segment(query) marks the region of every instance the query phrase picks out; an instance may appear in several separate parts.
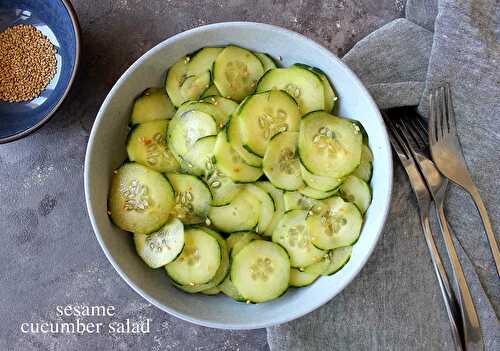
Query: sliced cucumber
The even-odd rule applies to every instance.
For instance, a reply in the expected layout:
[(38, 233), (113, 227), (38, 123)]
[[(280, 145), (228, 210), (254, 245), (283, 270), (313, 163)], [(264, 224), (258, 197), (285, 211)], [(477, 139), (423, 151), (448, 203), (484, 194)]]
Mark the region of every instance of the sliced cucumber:
[(209, 288), (201, 291), (202, 294), (209, 295), (216, 295), (220, 293), (221, 292), (220, 288), (216, 286), (216, 287)]
[(208, 136), (200, 138), (196, 141), (191, 149), (183, 156), (183, 160), (181, 161), (183, 169), (185, 172), (199, 176), (204, 175), (207, 170), (208, 164), (213, 164), (213, 154), (216, 138), (216, 136)]
[(333, 109), (337, 98), (333, 89), (327, 77), (323, 71), (318, 68), (309, 66), (302, 64), (293, 64), (296, 66), (308, 69), (317, 75), (321, 79), (324, 90), (325, 104), (325, 110), (330, 113)]
[(284, 205), (283, 191), (274, 187), (271, 183), (262, 181), (255, 184), (270, 194), (273, 200), (275, 206), (275, 210), (272, 219), (270, 223), (264, 232), (264, 235), (268, 236), (272, 236), (273, 233), (278, 223), (285, 212)]
[(256, 167), (262, 167), (262, 158), (255, 154), (250, 152), (242, 146), (240, 130), (241, 130), (240, 124), (240, 120), (237, 115), (233, 115), (230, 120), (228, 126), (227, 133), (227, 137), (229, 142), (233, 148), (240, 156), (244, 162), (251, 166)]
[(301, 175), (303, 180), (306, 185), (317, 190), (325, 192), (330, 192), (335, 190), (343, 183), (343, 179), (339, 178), (335, 178), (324, 176), (319, 176), (314, 174), (310, 172), (301, 164), (300, 165)]
[(259, 93), (246, 98), (239, 109), (240, 129), (242, 145), (251, 152), (259, 156), (264, 156), (268, 143), (273, 136), (284, 131), (298, 131), (300, 122), (300, 114), (298, 106), (292, 97), (285, 92), (277, 90)]
[(266, 150), (263, 161), (263, 170), (267, 177), (274, 186), (286, 190), (295, 190), (300, 188), (304, 185), (301, 174), (300, 166), (300, 162), (297, 151), (299, 132), (281, 132), (272, 138)]
[(204, 231), (199, 229), (190, 229), (185, 231), (185, 245), (179, 257), (175, 260), (165, 266), (167, 273), (177, 284), (189, 286), (193, 286), (206, 283), (214, 277), (221, 263), (221, 249), (217, 240), (213, 237)]
[(206, 113), (193, 110), (189, 110), (180, 114), (179, 111), (173, 118), (170, 123), (167, 134), (167, 138), (168, 144), (172, 152), (181, 158), (191, 150), (197, 140), (206, 136), (215, 135), (217, 134), (217, 127), (216, 122), (212, 116)]
[(239, 293), (243, 296), (245, 300), (258, 303), (268, 301), (276, 298), (280, 296), (287, 290), (290, 276), (290, 263), (287, 254), (283, 248), (276, 244), (271, 242), (260, 240), (254, 240), (243, 248), (234, 258), (231, 268), (231, 280)]
[(167, 145), (167, 139), (166, 139), (168, 120), (158, 120), (156, 121), (146, 122), (135, 126), (130, 132), (127, 143), (127, 151), (129, 160), (134, 161), (147, 166), (159, 172), (173, 172), (179, 169), (179, 164)]
[(263, 66), (265, 72), (266, 72), (271, 69), (276, 68), (277, 68), (277, 66), (273, 58), (269, 55), (265, 53), (256, 52), (255, 55), (261, 62)]
[(166, 80), (166, 90), (170, 98), (175, 106), (179, 106), (187, 101), (199, 99), (202, 94), (209, 88), (211, 81), (211, 75), (210, 71), (214, 61), (217, 56), (222, 50), (222, 48), (203, 48), (191, 56), (186, 56), (183, 57), (168, 70)]
[(202, 284), (176, 285), (179, 288), (189, 293), (194, 293), (204, 291), (216, 287), (221, 284), (229, 272), (230, 266), (229, 255), (225, 239), (218, 233), (208, 228), (204, 227), (195, 227), (194, 229), (200, 230), (208, 234), (218, 242), (220, 249), (221, 257), (220, 264), (215, 274), (212, 279), (207, 282)]
[(251, 231), (247, 231), (243, 232), (239, 232), (233, 233), (227, 238), (228, 247), (230, 250), (230, 256), (233, 257), (245, 246), (249, 243), (254, 240), (262, 239), (263, 238), (256, 233)]
[(361, 159), (360, 164), (352, 174), (363, 180), (366, 182), (369, 182), (371, 178), (372, 171), (372, 167), (373, 155), (371, 151), (367, 145), (363, 144), (361, 154)]
[(327, 276), (335, 273), (341, 269), (349, 260), (352, 252), (352, 246), (344, 246), (346, 247), (337, 248), (328, 252), (328, 255), (323, 256), (322, 260), (309, 266), (304, 269), (304, 272), (311, 274), (319, 274)]
[(218, 287), (221, 291), (223, 293), (227, 296), (230, 297), (235, 300), (240, 302), (245, 301), (245, 299), (238, 291), (232, 282), (229, 274), (224, 280)]
[(263, 173), (261, 168), (254, 167), (246, 164), (238, 153), (227, 141), (226, 132), (223, 130), (218, 134), (214, 150), (214, 154), (216, 161), (216, 165), (222, 172), (230, 177), (233, 181), (242, 182), (255, 182)]
[(285, 191), (284, 194), (284, 205), (285, 211), (296, 210), (309, 210), (313, 207), (322, 203), (320, 201), (306, 196), (296, 191)]
[(175, 108), (164, 89), (160, 88), (147, 88), (134, 102), (131, 115), (131, 123), (132, 125), (158, 120), (164, 120), (171, 119), (175, 113)]
[(284, 214), (277, 226), (272, 236), (273, 241), (283, 246), (287, 251), (290, 257), (290, 262), (292, 267), (305, 267), (319, 261), (326, 253), (326, 252), (315, 247), (312, 243), (312, 233), (306, 225), (306, 220), (308, 211), (300, 210), (293, 210)]
[(346, 200), (354, 203), (363, 215), (369, 207), (371, 200), (371, 193), (369, 185), (361, 179), (353, 175), (347, 177), (343, 184), (340, 188), (339, 192), (342, 197)]
[(172, 262), (179, 254), (182, 250), (184, 245), (184, 228), (182, 222), (174, 218), (169, 221), (159, 230), (148, 235), (136, 233), (134, 235), (134, 241), (137, 253), (150, 268), (158, 268)]
[(245, 49), (234, 46), (228, 46), (218, 55), (214, 63), (213, 69), (214, 83), (222, 96), (229, 98), (238, 102), (242, 100), (248, 95), (254, 92), (257, 81), (261, 78), (264, 73), (263, 65), (259, 59), (251, 52)]
[(361, 230), (363, 219), (361, 213), (355, 205), (349, 202), (346, 202), (339, 197), (335, 196), (324, 201), (324, 205), (321, 212), (310, 215), (307, 219), (306, 225), (311, 235), (312, 243), (317, 247), (325, 250), (352, 245), (358, 238)]
[(316, 175), (326, 176), (336, 178), (341, 178), (349, 174), (356, 169), (360, 162), (362, 142), (362, 136), (358, 128), (352, 121), (342, 118), (336, 117), (328, 113), (321, 111), (317, 111), (308, 114), (302, 118), (299, 141), (299, 152), (302, 163), (310, 172)]
[(226, 117), (227, 121), (231, 115), (235, 112), (238, 107), (238, 104), (232, 100), (225, 98), (221, 96), (209, 96), (211, 97), (204, 98), (202, 101), (213, 105), (224, 113)]
[(184, 224), (192, 224), (205, 222), (208, 213), (209, 205), (211, 201), (211, 194), (207, 185), (195, 176), (186, 174), (169, 173), (167, 176), (175, 192), (176, 203), (173, 209), (173, 215), (181, 220)]
[(197, 101), (189, 101), (180, 106), (176, 114), (183, 114), (188, 111), (197, 111), (205, 113), (213, 117), (217, 125), (218, 130), (224, 127), (227, 122), (229, 118), (230, 114), (226, 113), (226, 111), (211, 103), (207, 101), (203, 100)]
[(312, 111), (325, 109), (325, 101), (323, 84), (321, 80), (317, 75), (306, 69), (296, 66), (292, 66), (288, 68), (280, 68), (272, 69), (266, 72), (257, 85), (257, 92), (269, 91), (273, 89), (286, 91), (297, 101), (301, 114), (305, 114)]
[(167, 222), (170, 213), (175, 203), (174, 198), (174, 193), (170, 184), (162, 174), (137, 163), (126, 163), (116, 170), (112, 178), (109, 195), (108, 208), (112, 221), (119, 227), (124, 230), (136, 233), (148, 234), (159, 229)]
[(256, 229), (257, 233), (264, 233), (272, 221), (273, 216), (275, 211), (275, 205), (273, 199), (269, 193), (261, 188), (253, 184), (247, 184), (245, 187), (246, 191), (252, 194), (260, 203), (260, 209), (259, 220)]
[(329, 256), (330, 262), (327, 268), (322, 274), (325, 275), (331, 275), (337, 272), (346, 265), (350, 258), (352, 254), (352, 246), (348, 246), (344, 247), (338, 248), (329, 252)]
[(328, 192), (321, 191), (311, 187), (307, 186), (299, 189), (298, 188), (298, 192), (305, 196), (313, 199), (320, 200), (328, 198), (332, 196), (338, 192), (338, 189), (333, 190)]
[(190, 55), (189, 63), (188, 66), (188, 70), (189, 74), (198, 75), (208, 70), (211, 70), (214, 62), (217, 56), (222, 52), (223, 48), (215, 47), (207, 47), (199, 50)]
[(299, 269), (295, 268), (291, 268), (290, 275), (290, 279), (289, 283), (291, 286), (298, 287), (302, 287), (307, 286), (313, 283), (319, 276), (319, 274), (315, 274), (306, 272), (307, 271), (300, 271)]
[(206, 166), (207, 166), (205, 174), (204, 179), (208, 186), (212, 194), (212, 199), (211, 206), (218, 206), (225, 205), (231, 202), (237, 194), (241, 191), (242, 185), (234, 182), (213, 164), (213, 160), (212, 162), (207, 162)]
[(215, 85), (213, 84), (211, 84), (207, 90), (205, 90), (201, 97), (203, 99), (209, 97), (216, 96), (220, 96), (220, 94)]
[(252, 194), (247, 191), (242, 191), (227, 205), (215, 207), (209, 207), (208, 216), (213, 226), (224, 232), (231, 232), (251, 230), (257, 225), (260, 213), (260, 203)]

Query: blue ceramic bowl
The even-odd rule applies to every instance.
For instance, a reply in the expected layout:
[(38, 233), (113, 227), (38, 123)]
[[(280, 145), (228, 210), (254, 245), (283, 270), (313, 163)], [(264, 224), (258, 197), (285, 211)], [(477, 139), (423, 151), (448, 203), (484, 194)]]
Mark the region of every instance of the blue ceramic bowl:
[(80, 52), (80, 40), (79, 27), (76, 13), (68, 0), (0, 0), (0, 32), (8, 27), (19, 24), (31, 24), (41, 31), (52, 43), (56, 47), (57, 72), (47, 87), (40, 96), (28, 102), (16, 103), (0, 102), (0, 143), (6, 143), (23, 137), (33, 132), (49, 120), (65, 98), (74, 80), (78, 68)]

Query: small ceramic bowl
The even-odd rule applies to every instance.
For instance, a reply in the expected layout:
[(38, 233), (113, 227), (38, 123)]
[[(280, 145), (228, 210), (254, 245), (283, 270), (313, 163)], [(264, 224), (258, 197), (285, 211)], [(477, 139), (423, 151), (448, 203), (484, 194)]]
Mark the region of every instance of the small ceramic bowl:
[(75, 12), (69, 0), (0, 0), (0, 32), (11, 26), (22, 24), (29, 24), (34, 26), (44, 34), (52, 43), (56, 49), (57, 72), (44, 91), (36, 98), (27, 102), (16, 103), (0, 102), (0, 143), (6, 143), (23, 137), (36, 130), (49, 120), (67, 95), (74, 80), (78, 68), (80, 52), (80, 41), (78, 20)]
[[(91, 133), (85, 160), (85, 189), (88, 212), (99, 243), (111, 263), (124, 280), (138, 293), (157, 307), (175, 316), (194, 323), (210, 327), (229, 329), (249, 329), (266, 327), (290, 321), (312, 311), (330, 300), (347, 286), (356, 276), (367, 261), (380, 237), (389, 208), (392, 183), (392, 156), (385, 127), (378, 109), (370, 95), (350, 69), (328, 50), (300, 34), (274, 26), (256, 23), (240, 22), (230, 22), (199, 27), (169, 38), (146, 53), (127, 70), (113, 87), (101, 107)], [(280, 63), (285, 66), (298, 62), (317, 67), (324, 71), (334, 84), (339, 100), (338, 115), (359, 120), (365, 128), (369, 137), (369, 144), (374, 154), (373, 175), (371, 182), (373, 190), (373, 200), (365, 216), (365, 221), (360, 238), (354, 246), (352, 257), (343, 269), (331, 276), (319, 278), (313, 285), (299, 289), (290, 289), (278, 299), (265, 303), (252, 305), (236, 302), (220, 294), (216, 296), (206, 296), (202, 294), (187, 294), (175, 288), (170, 282), (163, 269), (151, 270), (143, 263), (135, 251), (131, 235), (122, 231), (111, 223), (107, 214), (107, 199), (112, 171), (122, 163), (126, 156), (125, 145), (132, 102), (147, 87), (164, 85), (165, 70), (183, 56), (205, 46), (222, 46), (230, 43), (253, 50), (268, 53), (275, 58), (281, 58)]]

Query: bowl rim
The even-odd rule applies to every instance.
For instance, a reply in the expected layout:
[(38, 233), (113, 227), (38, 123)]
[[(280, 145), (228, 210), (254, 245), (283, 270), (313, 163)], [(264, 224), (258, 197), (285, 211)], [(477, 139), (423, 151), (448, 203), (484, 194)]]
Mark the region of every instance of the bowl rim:
[(75, 62), (70, 79), (63, 93), (55, 105), (42, 119), (32, 126), (22, 131), (6, 137), (0, 138), (0, 144), (8, 143), (20, 139), (29, 135), (37, 130), (51, 119), (67, 96), (72, 86), (79, 68), (81, 49), (81, 35), (80, 26), (77, 14), (70, 0), (58, 0), (64, 5), (71, 19), (73, 29), (75, 32)]
[(385, 197), (386, 201), (383, 205), (383, 213), (381, 213), (382, 224), (374, 234), (376, 238), (367, 249), (368, 254), (359, 261), (360, 263), (351, 276), (343, 282), (337, 292), (326, 294), (314, 304), (310, 305), (306, 310), (281, 316), (276, 316), (273, 320), (264, 322), (230, 324), (222, 322), (214, 322), (208, 319), (198, 318), (187, 315), (161, 303), (151, 296), (129, 278), (111, 255), (105, 244), (94, 217), (92, 204), (89, 196), (90, 190), (90, 180), (89, 168), (94, 146), (94, 139), (101, 120), (105, 117), (104, 112), (114, 95), (131, 73), (147, 59), (165, 46), (180, 39), (206, 30), (237, 26), (250, 28), (256, 25), (267, 29), (286, 33), (293, 36), (310, 41), (317, 45), (319, 49), (329, 56), (344, 68), (356, 86), (365, 91), (368, 98), (368, 104), (377, 111), (377, 118), (384, 123), (379, 109), (369, 92), (350, 68), (328, 49), (315, 41), (297, 32), (274, 25), (256, 22), (238, 21), (216, 23), (197, 27), (176, 34), (162, 41), (150, 49), (137, 59), (120, 77), (113, 86), (104, 100), (98, 112), (92, 128), (87, 147), (84, 166), (84, 184), (86, 205), (90, 220), (97, 240), (106, 257), (120, 276), (136, 293), (161, 310), (170, 314), (182, 320), (206, 327), (230, 330), (247, 330), (271, 327), (297, 319), (315, 310), (328, 302), (347, 287), (358, 275), (372, 254), (382, 234), (389, 212), (391, 202), (393, 186), (393, 162), (391, 148), (387, 131), (384, 127), (382, 131), (388, 163), (387, 185), (389, 190)]

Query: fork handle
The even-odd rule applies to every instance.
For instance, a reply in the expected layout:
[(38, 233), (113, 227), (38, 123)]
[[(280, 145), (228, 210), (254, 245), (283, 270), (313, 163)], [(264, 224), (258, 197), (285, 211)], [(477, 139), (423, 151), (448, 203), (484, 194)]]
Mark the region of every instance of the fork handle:
[(442, 232), (446, 248), (451, 264), (457, 292), (457, 296), (462, 316), (463, 329), (465, 345), (465, 350), (470, 351), (480, 351), (484, 350), (484, 345), (481, 333), (479, 321), (475, 307), (472, 298), (462, 267), (458, 258), (444, 211), (442, 204), (437, 204), (437, 208), (440, 227)]
[(492, 254), (496, 266), (497, 272), (500, 277), (500, 253), (498, 245), (495, 238), (491, 222), (485, 206), (476, 187), (475, 186), (469, 191), (478, 210), (484, 226), (487, 236)]
[(460, 331), (461, 328), (460, 323), (460, 315), (455, 297), (450, 287), (449, 281), (433, 237), (429, 221), (428, 216), (421, 216), (420, 220), (423, 230), (426, 243), (430, 252), (432, 262), (441, 292), (450, 324), (452, 336), (454, 341), (456, 351), (464, 351), (462, 338)]

